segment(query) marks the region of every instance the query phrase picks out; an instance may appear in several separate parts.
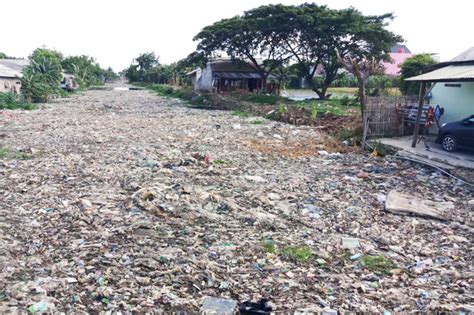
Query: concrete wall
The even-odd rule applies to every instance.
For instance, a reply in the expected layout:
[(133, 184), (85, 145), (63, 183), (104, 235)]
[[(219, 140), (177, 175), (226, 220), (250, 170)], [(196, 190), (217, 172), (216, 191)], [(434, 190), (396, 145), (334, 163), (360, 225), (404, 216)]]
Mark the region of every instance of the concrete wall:
[(435, 86), (431, 91), (432, 97), (430, 100), (430, 104), (434, 107), (438, 105), (445, 108), (445, 112), (441, 119), (441, 124), (457, 121), (470, 115), (474, 114), (474, 82), (451, 82), (447, 84), (461, 84), (461, 87), (449, 87), (445, 86), (446, 83), (439, 82)]
[(202, 69), (202, 70), (199, 77), (198, 75), (197, 78), (196, 82), (194, 86), (195, 90), (208, 91), (212, 91), (212, 69), (210, 63), (208, 63), (205, 69)]
[(0, 93), (12, 92), (13, 93), (20, 93), (21, 83), (20, 79), (18, 78), (10, 78), (0, 77)]

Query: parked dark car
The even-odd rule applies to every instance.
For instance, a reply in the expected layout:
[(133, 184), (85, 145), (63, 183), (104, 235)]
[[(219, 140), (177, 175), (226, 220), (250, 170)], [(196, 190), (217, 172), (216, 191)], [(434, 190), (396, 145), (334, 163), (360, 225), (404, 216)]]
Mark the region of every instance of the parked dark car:
[(462, 120), (446, 124), (443, 125), (438, 134), (437, 140), (436, 142), (441, 144), (444, 150), (450, 152), (456, 151), (459, 148), (474, 149), (474, 114)]

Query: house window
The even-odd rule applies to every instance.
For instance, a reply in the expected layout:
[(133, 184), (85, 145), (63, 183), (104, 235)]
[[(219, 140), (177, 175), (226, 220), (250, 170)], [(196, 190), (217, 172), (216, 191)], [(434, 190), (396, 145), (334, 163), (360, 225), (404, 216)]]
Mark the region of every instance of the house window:
[(461, 86), (461, 84), (455, 84), (449, 83), (445, 83), (444, 86), (447, 87), (453, 87), (460, 88)]

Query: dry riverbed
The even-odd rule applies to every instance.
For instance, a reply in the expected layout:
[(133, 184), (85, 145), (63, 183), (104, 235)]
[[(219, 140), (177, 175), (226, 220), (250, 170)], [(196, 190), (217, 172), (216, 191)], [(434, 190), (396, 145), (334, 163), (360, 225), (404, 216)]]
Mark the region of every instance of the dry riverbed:
[[(0, 311), (53, 311), (70, 312), (178, 310), (198, 311), (205, 296), (226, 297), (240, 302), (268, 298), (274, 311), (321, 310), (378, 312), (389, 311), (473, 311), (472, 235), (474, 198), (466, 186), (437, 172), (398, 160), (373, 158), (357, 153), (338, 153), (333, 140), (311, 127), (298, 127), (254, 117), (236, 117), (225, 111), (210, 111), (187, 108), (177, 100), (161, 98), (147, 91), (103, 90), (92, 91), (50, 104), (34, 111), (0, 111)], [(392, 214), (384, 210), (385, 196), (392, 188), (427, 200), (452, 203), (447, 221)]]

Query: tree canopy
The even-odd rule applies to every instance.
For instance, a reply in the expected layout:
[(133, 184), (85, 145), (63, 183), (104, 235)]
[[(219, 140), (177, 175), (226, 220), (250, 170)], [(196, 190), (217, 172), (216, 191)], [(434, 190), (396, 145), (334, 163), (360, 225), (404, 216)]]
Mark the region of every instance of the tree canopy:
[(82, 87), (100, 84), (102, 82), (104, 75), (104, 70), (102, 70), (97, 62), (91, 57), (84, 55), (79, 56), (70, 56), (62, 60), (61, 64), (64, 71), (71, 74), (75, 75), (78, 82)]
[(199, 41), (198, 50), (207, 55), (215, 53), (224, 52), (232, 58), (243, 59), (247, 60), (252, 63), (258, 73), (259, 72), (263, 79), (266, 79), (271, 72), (285, 63), (290, 56), (282, 47), (280, 37), (283, 33), (274, 31), (275, 26), (270, 19), (261, 17), (266, 14), (262, 12), (247, 11), (243, 16), (237, 16), (228, 19), (224, 19), (204, 28), (202, 31), (195, 36), (194, 40)]
[[(339, 51), (342, 57), (350, 54), (353, 58), (372, 57), (379, 59), (386, 59), (391, 46), (396, 43), (402, 41), (401, 37), (386, 29), (389, 21), (393, 19), (393, 14), (389, 13), (381, 15), (366, 16), (354, 8), (339, 10), (332, 9), (312, 3), (306, 3), (298, 6), (274, 5), (266, 5), (247, 11), (243, 15), (219, 21), (205, 28), (193, 38), (199, 42), (197, 49), (207, 55), (218, 54), (223, 52), (232, 57), (250, 60), (265, 79), (271, 71), (289, 62), (297, 63), (300, 71), (312, 85), (313, 89), (321, 98), (325, 99), (327, 89), (330, 85), (340, 74), (341, 65), (337, 59), (335, 49)], [(322, 72), (321, 78), (316, 80), (318, 65)], [(258, 57), (262, 58), (263, 62), (257, 62)]]
[(85, 55), (64, 57), (60, 52), (45, 48), (37, 48), (29, 57), (29, 65), (22, 70), (23, 74), (21, 92), (30, 101), (47, 101), (52, 95), (61, 94), (60, 84), (63, 79), (63, 72), (69, 73), (75, 75), (75, 80), (83, 88), (93, 85), (102, 84), (105, 77), (116, 78), (116, 76), (112, 69), (103, 70), (93, 58)]
[(159, 62), (159, 58), (152, 52), (146, 52), (148, 53), (143, 53), (133, 60), (132, 64), (125, 70), (125, 76), (130, 82), (153, 83), (159, 83), (161, 84), (168, 83), (173, 75), (172, 73), (174, 66), (172, 65), (161, 65)]
[(22, 85), (21, 89), (26, 98), (33, 101), (46, 101), (49, 96), (59, 90), (59, 85), (62, 79), (62, 69), (61, 64), (62, 54), (56, 51), (44, 48), (37, 48), (29, 57), (30, 64), (23, 69)]
[(419, 92), (419, 88), (420, 84), (417, 82), (413, 82), (405, 81), (406, 78), (412, 77), (423, 73), (427, 71), (428, 67), (435, 64), (436, 62), (430, 54), (420, 54), (407, 59), (401, 66), (401, 74), (400, 78), (401, 82), (400, 87), (401, 92), (405, 95), (417, 95)]

